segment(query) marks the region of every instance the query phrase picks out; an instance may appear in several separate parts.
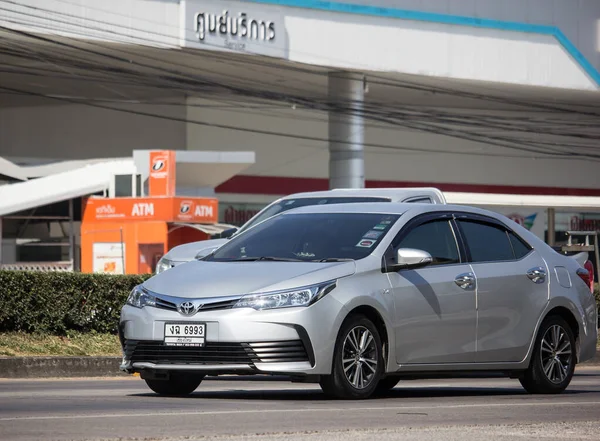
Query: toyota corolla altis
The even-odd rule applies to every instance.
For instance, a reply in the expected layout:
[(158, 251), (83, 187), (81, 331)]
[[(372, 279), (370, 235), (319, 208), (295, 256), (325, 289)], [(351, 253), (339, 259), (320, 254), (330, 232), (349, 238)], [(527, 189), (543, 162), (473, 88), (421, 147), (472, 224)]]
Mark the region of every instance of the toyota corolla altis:
[(154, 392), (166, 395), (185, 395), (194, 391), (206, 375), (235, 374), (283, 374), (295, 381), (318, 382), (327, 395), (344, 398), (365, 398), (394, 387), (403, 377), (426, 377), (440, 374), (493, 373), (517, 378), (530, 393), (560, 393), (570, 384), (576, 364), (595, 356), (597, 336), (597, 311), (588, 281), (589, 273), (574, 259), (559, 254), (534, 235), (502, 215), (473, 207), (425, 204), (357, 203), (299, 208), (273, 217), (234, 238), (202, 260), (187, 263), (155, 276), (133, 290), (123, 308), (119, 328), (124, 353), (121, 368), (127, 372), (138, 372)]

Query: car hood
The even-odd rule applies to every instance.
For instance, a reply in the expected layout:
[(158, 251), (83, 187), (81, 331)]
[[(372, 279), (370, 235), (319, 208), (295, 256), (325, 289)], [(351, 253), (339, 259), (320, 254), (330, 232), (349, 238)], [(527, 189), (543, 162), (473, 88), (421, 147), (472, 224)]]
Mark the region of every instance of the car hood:
[(238, 295), (261, 292), (291, 289), (302, 286), (306, 286), (351, 275), (356, 271), (356, 265), (354, 261), (324, 263), (310, 262), (277, 262), (269, 261), (239, 262), (226, 262), (192, 261), (156, 275), (147, 280), (143, 285), (147, 289), (155, 293), (171, 296), (190, 298), (200, 298)]
[(207, 240), (189, 243), (177, 246), (168, 251), (168, 253), (163, 257), (175, 262), (186, 262), (194, 260), (197, 254), (202, 251), (205, 251), (205, 255), (210, 254), (214, 248), (219, 247), (228, 241), (228, 239), (210, 239), (212, 240)]

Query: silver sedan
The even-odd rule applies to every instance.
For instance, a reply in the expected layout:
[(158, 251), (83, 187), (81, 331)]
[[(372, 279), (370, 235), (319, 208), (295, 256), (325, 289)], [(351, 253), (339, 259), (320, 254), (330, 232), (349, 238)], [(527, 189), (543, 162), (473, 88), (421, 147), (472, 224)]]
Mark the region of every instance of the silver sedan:
[(202, 260), (184, 264), (153, 277), (132, 291), (121, 313), (120, 334), (123, 347), (122, 371), (139, 373), (153, 391), (169, 396), (193, 393), (206, 375), (235, 374), (283, 374), (295, 381), (318, 382), (327, 395), (343, 398), (365, 398), (394, 387), (403, 378), (472, 373), (502, 375), (518, 378), (525, 389), (532, 393), (559, 393), (569, 386), (576, 364), (595, 356), (597, 335), (597, 309), (588, 281), (589, 274), (575, 259), (559, 254), (530, 232), (500, 214), (471, 207), (427, 204), (358, 203), (298, 208), (273, 217), (234, 238)]

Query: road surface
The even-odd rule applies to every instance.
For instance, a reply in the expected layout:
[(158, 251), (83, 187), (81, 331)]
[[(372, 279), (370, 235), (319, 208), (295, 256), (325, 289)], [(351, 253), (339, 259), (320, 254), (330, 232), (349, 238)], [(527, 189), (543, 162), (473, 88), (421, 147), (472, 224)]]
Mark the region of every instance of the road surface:
[(151, 393), (143, 381), (136, 377), (107, 379), (7, 380), (0, 380), (0, 440), (144, 440), (220, 440), (314, 441), (427, 440), (515, 440), (542, 439), (546, 441), (563, 440), (600, 440), (600, 367), (579, 368), (568, 391), (558, 396), (528, 395), (515, 379), (466, 379), (405, 381), (383, 398), (360, 401), (325, 400), (318, 385), (289, 383), (284, 381), (258, 381), (245, 379), (205, 380), (192, 396), (184, 398), (163, 398)]

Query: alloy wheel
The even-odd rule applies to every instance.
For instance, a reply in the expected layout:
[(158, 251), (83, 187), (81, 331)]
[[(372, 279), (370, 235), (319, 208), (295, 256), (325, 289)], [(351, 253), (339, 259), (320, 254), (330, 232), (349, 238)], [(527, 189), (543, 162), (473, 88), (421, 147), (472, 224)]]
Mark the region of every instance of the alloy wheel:
[(541, 341), (541, 358), (543, 371), (548, 380), (555, 384), (559, 384), (564, 381), (568, 374), (572, 360), (572, 349), (569, 337), (564, 329), (559, 324), (554, 324), (547, 329)]
[(377, 371), (378, 363), (378, 354), (377, 345), (373, 335), (365, 326), (356, 326), (349, 331), (344, 340), (342, 355), (342, 364), (345, 376), (348, 382), (356, 389), (365, 389), (370, 385)]

